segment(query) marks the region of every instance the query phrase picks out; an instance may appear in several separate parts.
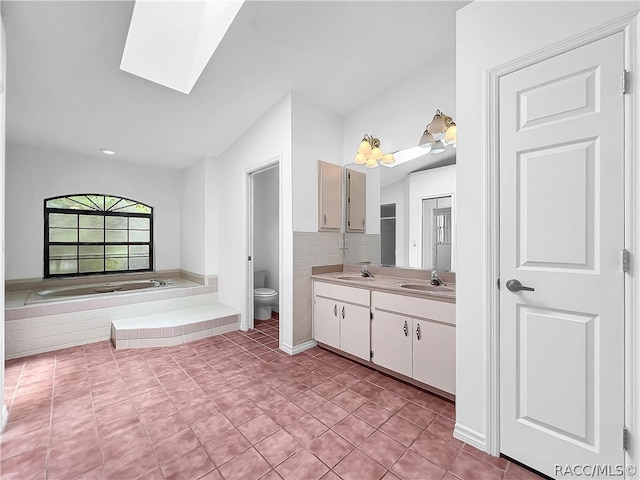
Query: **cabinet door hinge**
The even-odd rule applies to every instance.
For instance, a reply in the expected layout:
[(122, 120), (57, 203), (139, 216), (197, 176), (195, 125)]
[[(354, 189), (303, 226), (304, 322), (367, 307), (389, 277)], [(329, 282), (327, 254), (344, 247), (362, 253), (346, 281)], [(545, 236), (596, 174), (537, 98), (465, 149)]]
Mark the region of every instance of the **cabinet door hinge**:
[(500, 289), (500, 278), (498, 278), (496, 284), (497, 282), (497, 288)]
[(373, 313), (374, 312), (370, 311), (370, 320), (373, 320), (374, 316), (373, 318)]
[(621, 79), (621, 86), (622, 94), (626, 94), (627, 78), (628, 71), (625, 69), (622, 70)]
[(630, 434), (627, 428), (623, 428), (623, 450), (625, 451), (629, 451), (630, 445)]
[(630, 253), (628, 250), (624, 249), (622, 251), (622, 271), (625, 272), (629, 271), (630, 265)]

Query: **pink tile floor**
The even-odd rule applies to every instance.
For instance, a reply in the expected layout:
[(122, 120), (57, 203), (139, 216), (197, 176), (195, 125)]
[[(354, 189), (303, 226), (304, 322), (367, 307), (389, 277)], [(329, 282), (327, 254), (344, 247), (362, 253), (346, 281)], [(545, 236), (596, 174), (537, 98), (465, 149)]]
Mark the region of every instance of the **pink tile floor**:
[(101, 479), (132, 480), (137, 479), (316, 480), (436, 479), (451, 480), (532, 479), (541, 478), (503, 458), (494, 458), (452, 437), (455, 415), (454, 404), (317, 347), (292, 357), (278, 350), (278, 321), (273, 318), (249, 332), (234, 332), (174, 347), (116, 350), (106, 341), (6, 362), (5, 401), (10, 410), (9, 422), (0, 442), (1, 479)]

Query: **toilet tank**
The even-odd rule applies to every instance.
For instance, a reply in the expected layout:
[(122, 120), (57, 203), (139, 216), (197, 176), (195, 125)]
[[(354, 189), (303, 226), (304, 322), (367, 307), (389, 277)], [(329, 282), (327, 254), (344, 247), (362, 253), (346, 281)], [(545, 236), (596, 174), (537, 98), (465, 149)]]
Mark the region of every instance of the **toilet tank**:
[(265, 271), (254, 271), (254, 289), (261, 288), (265, 288), (266, 273)]

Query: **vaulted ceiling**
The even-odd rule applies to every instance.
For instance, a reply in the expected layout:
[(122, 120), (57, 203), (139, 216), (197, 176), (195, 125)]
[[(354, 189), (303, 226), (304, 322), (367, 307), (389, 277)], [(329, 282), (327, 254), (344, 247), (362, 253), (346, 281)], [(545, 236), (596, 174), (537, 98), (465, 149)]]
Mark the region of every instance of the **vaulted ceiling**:
[(288, 91), (293, 91), (337, 114), (346, 114), (427, 63), (437, 68), (438, 56), (455, 54), (455, 11), (468, 2), (440, 1), (319, 1), (246, 1), (189, 96), (119, 70), (134, 3), (130, 1), (2, 1), (2, 15), (7, 34), (7, 141), (84, 154), (88, 159), (102, 155), (97, 148), (104, 147), (118, 151), (118, 158), (135, 162), (182, 168), (203, 156), (218, 156)]

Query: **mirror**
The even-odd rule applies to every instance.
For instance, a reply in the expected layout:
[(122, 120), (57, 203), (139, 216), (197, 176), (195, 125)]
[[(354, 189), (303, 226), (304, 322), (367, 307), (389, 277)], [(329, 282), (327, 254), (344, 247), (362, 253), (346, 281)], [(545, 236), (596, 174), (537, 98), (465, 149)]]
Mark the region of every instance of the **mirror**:
[(383, 165), (369, 170), (362, 165), (349, 164), (344, 168), (366, 173), (366, 219), (367, 227), (364, 233), (344, 233), (345, 248), (343, 258), (344, 263), (356, 263), (367, 262), (374, 265), (395, 266), (406, 268), (437, 269), (441, 271), (455, 271), (455, 149), (448, 145), (446, 151), (440, 154), (429, 154), (417, 146), (394, 153), (397, 162), (391, 167)]

